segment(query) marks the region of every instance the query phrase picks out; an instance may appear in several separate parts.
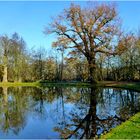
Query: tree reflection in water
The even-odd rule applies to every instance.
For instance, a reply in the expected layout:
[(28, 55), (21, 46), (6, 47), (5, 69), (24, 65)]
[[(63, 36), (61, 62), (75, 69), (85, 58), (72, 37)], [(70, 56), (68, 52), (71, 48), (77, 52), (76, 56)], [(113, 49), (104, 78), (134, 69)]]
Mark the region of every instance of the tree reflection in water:
[[(87, 139), (92, 138), (99, 137), (101, 133), (108, 131), (112, 128), (124, 121), (134, 114), (139, 111), (137, 96), (131, 91), (121, 90), (113, 89), (115, 90), (109, 89), (107, 89), (103, 90), (96, 87), (92, 88), (91, 87), (88, 91), (87, 98), (83, 97), (86, 101), (80, 100), (75, 102), (75, 108), (79, 108), (80, 112), (75, 109), (74, 109), (68, 114), (66, 115), (71, 115), (68, 117), (72, 120), (65, 122), (65, 128), (63, 125), (63, 127), (60, 125), (64, 124), (60, 122), (59, 125), (54, 130), (59, 132), (61, 136), (61, 138), (67, 138), (65, 139), (74, 138), (81, 138), (79, 139), (85, 138)], [(116, 108), (116, 113), (108, 113), (107, 112), (111, 111), (110, 108), (115, 111)], [(116, 105), (112, 103), (116, 103), (118, 105)], [(83, 105), (86, 104), (86, 107)], [(83, 90), (82, 88), (81, 93)], [(82, 93), (81, 96), (83, 96)]]
[[(3, 87), (3, 99), (1, 101), (1, 105), (0, 107), (2, 115), (1, 113), (0, 116), (0, 124), (1, 124), (0, 126), (2, 130), (6, 133), (9, 133), (7, 132), (11, 131), (15, 134), (19, 134), (17, 133), (23, 128), (26, 123), (25, 119), (26, 121), (24, 114), (25, 116), (25, 112), (26, 104), (24, 99), (25, 98), (21, 96), (17, 96), (15, 93), (15, 96), (13, 96), (10, 94), (8, 94), (8, 90), (10, 90), (6, 87)], [(11, 89), (16, 93), (20, 92), (21, 88), (13, 88), (15, 89)]]
[[(94, 138), (98, 137), (103, 133), (109, 130), (127, 119), (134, 114), (139, 111), (140, 105), (140, 94), (133, 91), (117, 89), (105, 89), (97, 87), (91, 88), (83, 88), (69, 87), (65, 88), (59, 87), (47, 87), (42, 89), (27, 87), (29, 88), (24, 87), (8, 88), (4, 87), (0, 89), (0, 134), (6, 134), (12, 137), (9, 138), (16, 138), (14, 137), (16, 134), (17, 138), (21, 138), (20, 135), (21, 132), (25, 131), (24, 136), (28, 138), (83, 138)], [(28, 129), (31, 128), (34, 132), (30, 134), (25, 133), (31, 130)], [(32, 124), (36, 124), (37, 128), (30, 126), (29, 128), (25, 126), (34, 125)], [(31, 134), (33, 135), (38, 133), (38, 136), (30, 136)], [(33, 123), (29, 122), (33, 119)]]

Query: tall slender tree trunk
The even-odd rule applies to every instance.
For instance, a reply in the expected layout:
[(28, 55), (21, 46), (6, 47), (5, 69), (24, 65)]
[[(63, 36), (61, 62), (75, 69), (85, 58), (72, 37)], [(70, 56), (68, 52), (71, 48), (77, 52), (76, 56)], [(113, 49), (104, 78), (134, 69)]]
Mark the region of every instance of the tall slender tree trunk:
[(4, 67), (3, 72), (3, 82), (7, 82), (8, 81), (7, 78), (7, 68), (8, 70), (7, 66), (8, 62), (7, 54), (4, 54), (3, 61), (4, 66), (3, 64)]
[(3, 87), (3, 96), (4, 94), (3, 99), (4, 105), (7, 106), (8, 98), (8, 88), (7, 87)]
[(63, 69), (64, 63), (63, 65), (64, 53), (62, 50), (61, 59), (62, 59), (61, 62), (61, 67), (60, 78), (61, 82), (63, 79)]
[(103, 80), (103, 74), (102, 65), (102, 61), (100, 64), (100, 80)]
[(22, 80), (21, 75), (18, 79), (18, 82), (22, 82)]
[(7, 65), (4, 65), (3, 78), (3, 82), (8, 82), (7, 77)]

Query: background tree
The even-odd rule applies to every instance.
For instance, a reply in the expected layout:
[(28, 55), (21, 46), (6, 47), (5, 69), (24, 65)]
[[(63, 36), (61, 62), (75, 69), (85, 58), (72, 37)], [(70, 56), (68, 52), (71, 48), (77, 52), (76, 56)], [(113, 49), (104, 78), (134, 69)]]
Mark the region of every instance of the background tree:
[(61, 52), (61, 61), (59, 74), (59, 78), (58, 79), (62, 81), (63, 80), (63, 76), (64, 64), (64, 57), (65, 49), (67, 49), (67, 44), (68, 46), (69, 40), (66, 38), (62, 37), (58, 37), (57, 41), (53, 42), (52, 47), (56, 48), (57, 50)]
[(12, 41), (11, 48), (11, 53), (12, 51), (11, 58), (11, 64), (14, 66), (12, 67), (13, 71), (14, 81), (18, 81), (21, 82), (23, 77), (22, 76), (23, 72), (23, 68), (25, 61), (26, 57), (24, 56), (26, 55), (25, 52), (25, 48), (26, 44), (22, 37), (19, 36), (18, 33), (14, 33), (12, 36), (11, 41)]
[(5, 36), (0, 37), (0, 43), (1, 53), (2, 57), (1, 55), (2, 59), (3, 71), (3, 82), (7, 82), (8, 80), (7, 76), (8, 62), (8, 58), (10, 54), (11, 41), (8, 37), (8, 36), (5, 35)]
[(139, 69), (138, 67), (140, 63), (139, 62), (139, 43), (137, 35), (132, 34), (134, 33), (129, 33), (126, 37), (122, 38), (122, 43), (123, 41), (126, 47), (125, 48), (124, 47), (125, 51), (120, 49), (120, 52), (123, 51), (123, 53), (121, 53), (117, 56), (114, 58), (113, 58), (109, 56), (108, 65), (109, 63), (108, 72), (107, 79), (116, 80), (133, 80), (138, 80), (139, 78), (138, 69)]
[(37, 48), (39, 49), (33, 49), (32, 52), (32, 59), (31, 57), (32, 61), (32, 70), (31, 74), (34, 80), (45, 80), (46, 68), (45, 70), (46, 64), (46, 58), (47, 60), (46, 56), (46, 52), (47, 53), (45, 49), (42, 47)]
[[(22, 71), (24, 71), (22, 67), (24, 66), (26, 60), (25, 48), (25, 42), (22, 37), (21, 37), (16, 33), (14, 33), (11, 38), (6, 35), (0, 37), (0, 46), (1, 52), (0, 50), (1, 65), (3, 68), (3, 82), (12, 81), (22, 81), (22, 77), (24, 72)], [(7, 75), (8, 72), (8, 77)]]

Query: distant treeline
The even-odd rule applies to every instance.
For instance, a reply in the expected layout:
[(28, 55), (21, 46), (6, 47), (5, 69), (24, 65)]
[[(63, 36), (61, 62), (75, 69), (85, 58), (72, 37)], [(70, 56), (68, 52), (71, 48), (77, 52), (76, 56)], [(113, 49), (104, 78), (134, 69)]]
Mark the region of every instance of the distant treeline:
[[(0, 55), (0, 81), (7, 81), (11, 82), (16, 81), (22, 82), (21, 81), (27, 82), (25, 81), (85, 81), (89, 81), (89, 72), (87, 60), (83, 57), (76, 53), (75, 57), (66, 57), (66, 52), (58, 50), (54, 48), (50, 55), (45, 48), (38, 48), (28, 52), (25, 41), (15, 32), (10, 39), (8, 36), (1, 36), (0, 43), (0, 50), (1, 48)], [(127, 51), (126, 51), (120, 55), (114, 56), (107, 55), (103, 54), (97, 56), (97, 60), (96, 62), (97, 66), (95, 74), (98, 80), (115, 80), (119, 81), (124, 80), (140, 81), (140, 38), (136, 37), (137, 36), (132, 36)]]

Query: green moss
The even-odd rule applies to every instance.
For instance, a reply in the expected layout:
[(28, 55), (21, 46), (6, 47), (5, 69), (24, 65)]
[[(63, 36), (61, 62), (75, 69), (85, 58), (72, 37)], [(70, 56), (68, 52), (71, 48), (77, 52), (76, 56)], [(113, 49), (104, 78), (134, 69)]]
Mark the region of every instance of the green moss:
[(140, 113), (138, 113), (132, 117), (127, 121), (125, 122), (113, 129), (108, 133), (102, 136), (101, 135), (101, 139), (140, 139)]

